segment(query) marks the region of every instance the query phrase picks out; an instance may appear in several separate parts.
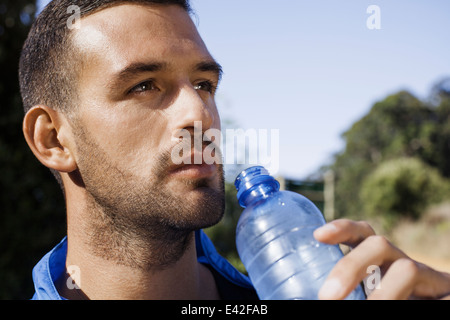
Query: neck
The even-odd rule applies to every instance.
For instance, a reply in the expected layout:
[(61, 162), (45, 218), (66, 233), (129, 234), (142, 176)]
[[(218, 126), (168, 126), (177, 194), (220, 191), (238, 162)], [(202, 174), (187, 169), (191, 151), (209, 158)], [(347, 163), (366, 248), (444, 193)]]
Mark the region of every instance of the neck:
[[(113, 227), (110, 220), (102, 216), (103, 221), (91, 218), (100, 214), (99, 208), (86, 201), (84, 206), (80, 206), (80, 202), (69, 201), (69, 197), (67, 201), (68, 219), (68, 248), (66, 265), (69, 272), (69, 266), (75, 266), (79, 273), (70, 280), (68, 276), (58, 284), (58, 290), (63, 297), (70, 299), (86, 298), (91, 299), (115, 299), (119, 300), (136, 299), (219, 299), (213, 276), (208, 269), (197, 261), (194, 232), (186, 232), (180, 233), (172, 232), (166, 233), (163, 238), (160, 231), (153, 236), (139, 237), (139, 233), (130, 232), (125, 236)], [(73, 280), (79, 289), (68, 286)], [(78, 206), (71, 206), (75, 202)]]
[(190, 245), (181, 258), (175, 263), (163, 269), (157, 270), (144, 270), (117, 263), (91, 254), (69, 238), (68, 247), (67, 266), (76, 266), (79, 274), (72, 278), (79, 288), (72, 289), (67, 286), (68, 281), (67, 277), (59, 286), (60, 294), (69, 299), (134, 300), (138, 299), (149, 300), (163, 300), (168, 299), (173, 300), (191, 299), (196, 300), (219, 299), (213, 278), (208, 269), (197, 262), (195, 249), (195, 245)]

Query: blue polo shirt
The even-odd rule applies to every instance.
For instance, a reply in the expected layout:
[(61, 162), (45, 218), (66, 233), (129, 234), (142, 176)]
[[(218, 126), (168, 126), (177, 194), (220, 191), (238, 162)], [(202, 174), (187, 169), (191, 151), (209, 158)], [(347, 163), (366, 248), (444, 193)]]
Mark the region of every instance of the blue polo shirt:
[[(244, 275), (234, 268), (228, 261), (218, 254), (213, 244), (203, 231), (201, 230), (195, 232), (197, 256), (198, 261), (203, 264), (211, 270), (217, 285), (221, 298), (225, 300), (253, 300), (258, 298), (254, 289), (248, 277)], [(67, 250), (67, 238), (65, 238), (40, 260), (33, 270), (33, 280), (35, 288), (35, 293), (32, 300), (65, 300), (59, 294), (54, 284), (62, 277), (65, 276), (66, 269), (65, 269)]]

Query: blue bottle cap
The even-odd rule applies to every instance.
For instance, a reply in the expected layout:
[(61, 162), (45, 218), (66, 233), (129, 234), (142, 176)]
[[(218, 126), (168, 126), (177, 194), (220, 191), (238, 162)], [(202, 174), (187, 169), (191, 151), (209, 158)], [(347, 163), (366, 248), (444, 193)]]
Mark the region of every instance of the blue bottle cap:
[(238, 201), (244, 193), (249, 190), (254, 186), (261, 183), (275, 183), (279, 189), (279, 184), (269, 173), (267, 169), (262, 166), (255, 166), (247, 169), (243, 171), (239, 174), (235, 180), (235, 186), (237, 190), (237, 195)]

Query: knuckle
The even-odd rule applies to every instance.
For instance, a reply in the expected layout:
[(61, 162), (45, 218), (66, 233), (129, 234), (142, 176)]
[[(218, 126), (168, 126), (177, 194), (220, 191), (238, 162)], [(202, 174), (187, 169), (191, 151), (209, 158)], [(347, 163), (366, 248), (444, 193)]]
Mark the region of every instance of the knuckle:
[(391, 268), (396, 268), (406, 274), (412, 277), (417, 277), (420, 271), (420, 267), (415, 261), (408, 258), (401, 258), (397, 260), (392, 264)]
[(368, 233), (373, 233), (371, 234), (375, 235), (375, 232), (371, 225), (366, 221), (360, 221), (358, 222), (362, 228), (368, 231)]
[(382, 250), (387, 249), (391, 247), (391, 243), (383, 236), (377, 235), (372, 235), (368, 237), (367, 240), (373, 246), (377, 248)]

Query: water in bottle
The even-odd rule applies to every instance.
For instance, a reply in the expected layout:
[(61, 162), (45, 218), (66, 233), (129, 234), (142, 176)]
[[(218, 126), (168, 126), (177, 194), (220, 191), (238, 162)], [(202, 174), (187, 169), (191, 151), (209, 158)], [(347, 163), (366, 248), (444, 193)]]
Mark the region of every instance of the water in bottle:
[[(264, 167), (258, 166), (246, 169), (236, 178), (235, 183), (239, 204), (245, 208), (239, 220), (236, 231), (236, 242), (239, 255), (260, 298), (264, 300), (286, 300), (301, 299), (314, 300), (318, 298), (318, 293), (327, 276), (333, 267), (343, 255), (338, 245), (329, 245), (318, 242), (313, 235), (315, 229), (325, 224), (325, 219), (317, 207), (309, 200), (300, 194), (288, 191), (279, 191), (279, 184), (268, 172)], [(362, 289), (359, 285), (346, 299), (366, 299)]]

